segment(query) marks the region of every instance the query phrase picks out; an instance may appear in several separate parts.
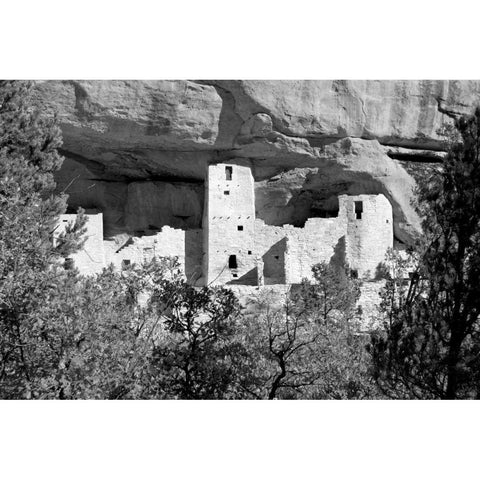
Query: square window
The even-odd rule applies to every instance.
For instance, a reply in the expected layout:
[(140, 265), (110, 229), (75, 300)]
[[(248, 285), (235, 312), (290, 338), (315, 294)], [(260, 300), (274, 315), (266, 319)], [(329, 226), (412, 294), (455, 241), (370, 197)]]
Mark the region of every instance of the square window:
[(237, 227), (238, 232), (239, 231), (243, 231), (243, 227), (244, 226), (240, 225), (238, 226)]
[(252, 253), (252, 251), (250, 250), (248, 250), (248, 255), (251, 255)]
[(224, 195), (229, 195), (230, 194), (229, 190), (225, 190), (224, 193)]
[(234, 273), (233, 276), (234, 278), (238, 278), (238, 274)]

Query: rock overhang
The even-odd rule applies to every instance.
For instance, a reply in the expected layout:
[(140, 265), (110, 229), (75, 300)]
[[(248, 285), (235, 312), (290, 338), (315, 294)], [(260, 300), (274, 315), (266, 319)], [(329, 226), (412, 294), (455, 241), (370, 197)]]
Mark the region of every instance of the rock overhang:
[[(412, 173), (415, 164), (432, 158), (432, 163), (441, 161), (443, 142), (436, 130), (460, 114), (471, 112), (480, 99), (480, 81), (236, 81), (163, 81), (47, 81), (37, 83), (37, 98), (44, 109), (58, 115), (64, 138), (62, 153), (69, 159), (60, 175), (59, 189), (77, 177), (85, 180), (79, 187), (92, 196), (86, 184), (93, 181), (102, 187), (103, 206), (108, 209), (117, 201), (122, 202), (122, 182), (154, 181), (161, 190), (161, 184), (189, 183), (196, 185), (203, 182), (207, 164), (241, 158), (251, 162), (257, 190), (263, 199), (256, 207), (259, 216), (274, 215), (263, 207), (277, 202), (276, 209), (290, 208), (292, 217), (275, 221), (296, 221), (292, 200), (304, 192), (315, 199), (338, 194), (383, 193), (393, 205), (396, 238), (408, 243), (419, 230), (420, 221), (412, 205), (415, 182)], [(78, 192), (71, 196), (80, 204), (83, 196)], [(116, 210), (115, 219), (122, 216), (126, 206)], [(409, 160), (409, 169), (401, 162)], [(283, 174), (283, 179), (272, 181)]]

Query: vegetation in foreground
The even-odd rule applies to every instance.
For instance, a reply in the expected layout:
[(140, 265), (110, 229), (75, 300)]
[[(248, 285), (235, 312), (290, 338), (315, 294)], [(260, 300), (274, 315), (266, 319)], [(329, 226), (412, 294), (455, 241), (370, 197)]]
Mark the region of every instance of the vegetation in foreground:
[(416, 246), (417, 266), (409, 283), (405, 286), (399, 277), (391, 276), (384, 293), (383, 312), (385, 316), (384, 328), (373, 335), (372, 351), (375, 368), (375, 378), (384, 392), (394, 398), (448, 399), (465, 398), (480, 398), (480, 140), (480, 108), (473, 115), (460, 118), (455, 125), (457, 130), (449, 129), (446, 136), (447, 155), (440, 172), (434, 173), (418, 189), (418, 209), (424, 219), (422, 225), (424, 234)]
[(172, 259), (161, 259), (117, 272), (110, 268), (90, 278), (64, 268), (64, 259), (81, 246), (85, 222), (81, 210), (63, 234), (56, 232), (57, 218), (66, 210), (66, 195), (55, 195), (53, 175), (63, 161), (56, 151), (62, 142), (55, 118), (46, 118), (35, 108), (29, 82), (1, 81), (0, 86), (0, 398), (49, 399), (173, 399), (247, 399), (478, 398), (480, 346), (478, 322), (480, 254), (479, 250), (480, 172), (479, 164), (480, 112), (456, 123), (461, 137), (452, 139), (442, 172), (435, 174), (419, 191), (425, 235), (416, 247), (417, 267), (410, 281), (406, 283), (401, 259), (393, 259), (379, 312), (383, 325), (369, 335), (360, 333), (355, 305), (359, 294), (359, 283), (344, 266), (320, 264), (313, 267), (315, 282), (304, 282), (289, 291), (281, 305), (273, 305), (267, 296), (257, 299), (255, 315), (247, 314), (231, 291), (224, 288), (194, 288), (185, 283)]

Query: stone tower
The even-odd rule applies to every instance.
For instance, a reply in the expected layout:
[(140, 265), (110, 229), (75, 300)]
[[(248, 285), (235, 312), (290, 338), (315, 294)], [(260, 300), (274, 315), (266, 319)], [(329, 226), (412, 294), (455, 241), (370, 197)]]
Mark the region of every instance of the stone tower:
[(359, 277), (365, 276), (371, 279), (376, 276), (378, 265), (384, 261), (387, 250), (393, 247), (393, 218), (391, 204), (383, 194), (377, 195), (365, 195), (349, 196), (343, 195), (339, 197), (340, 209), (345, 209), (347, 218), (346, 251), (346, 261), (350, 267), (358, 272)]
[(206, 180), (205, 213), (203, 225), (204, 235), (204, 274), (207, 285), (214, 284), (225, 284), (238, 281), (245, 283), (252, 276), (252, 282), (256, 282), (256, 259), (254, 249), (254, 226), (255, 216), (254, 183), (250, 165), (242, 161), (209, 165)]

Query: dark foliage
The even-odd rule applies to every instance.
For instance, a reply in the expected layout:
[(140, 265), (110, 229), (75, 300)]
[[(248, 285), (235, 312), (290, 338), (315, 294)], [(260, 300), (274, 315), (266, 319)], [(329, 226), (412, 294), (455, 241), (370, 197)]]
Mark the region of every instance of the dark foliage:
[(231, 398), (239, 398), (240, 394), (237, 387), (238, 381), (240, 360), (245, 354), (245, 349), (237, 336), (239, 309), (238, 301), (229, 289), (204, 287), (200, 289), (187, 285), (182, 278), (172, 280), (164, 280), (157, 284), (152, 295), (152, 301), (156, 314), (163, 316), (163, 334), (153, 347), (150, 371), (156, 383), (148, 395), (158, 398), (208, 399)]
[(1, 81), (0, 86), (0, 384), (6, 397), (34, 397), (32, 355), (37, 346), (37, 335), (44, 335), (43, 326), (47, 319), (42, 318), (41, 312), (53, 292), (58, 290), (63, 274), (57, 267), (61, 259), (80, 246), (80, 236), (84, 222), (82, 215), (60, 235), (55, 233), (58, 216), (66, 210), (65, 197), (53, 195), (54, 184), (53, 172), (60, 167), (62, 160), (56, 150), (61, 142), (60, 131), (54, 118), (44, 117), (33, 103), (31, 95), (32, 86), (29, 82)]
[[(419, 262), (406, 289), (396, 290), (397, 300), (384, 303), (386, 318), (384, 329), (373, 336), (373, 350), (377, 379), (382, 388), (392, 397), (453, 399), (458, 398), (478, 398), (480, 394), (480, 325), (479, 321), (480, 297), (480, 109), (474, 115), (460, 118), (456, 123), (458, 135), (449, 134), (448, 152), (440, 172), (435, 173), (419, 187), (419, 209), (424, 218), (423, 225), (424, 234), (418, 245)], [(392, 295), (395, 279), (390, 278), (387, 287)]]

